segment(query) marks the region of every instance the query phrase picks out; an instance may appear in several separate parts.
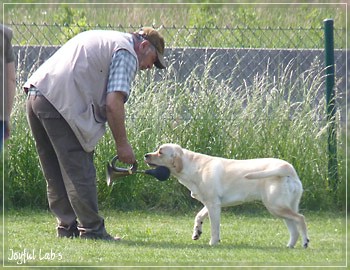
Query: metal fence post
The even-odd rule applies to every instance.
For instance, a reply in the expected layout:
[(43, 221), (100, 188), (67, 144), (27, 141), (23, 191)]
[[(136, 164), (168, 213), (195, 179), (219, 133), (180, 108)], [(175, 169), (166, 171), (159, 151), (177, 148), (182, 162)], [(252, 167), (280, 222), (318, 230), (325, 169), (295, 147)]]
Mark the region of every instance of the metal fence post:
[(335, 75), (334, 60), (334, 19), (325, 19), (324, 22), (325, 53), (326, 91), (326, 108), (328, 128), (328, 176), (329, 186), (333, 188), (333, 192), (337, 190), (338, 182), (337, 155), (337, 146), (335, 114), (336, 112), (335, 102), (334, 79)]

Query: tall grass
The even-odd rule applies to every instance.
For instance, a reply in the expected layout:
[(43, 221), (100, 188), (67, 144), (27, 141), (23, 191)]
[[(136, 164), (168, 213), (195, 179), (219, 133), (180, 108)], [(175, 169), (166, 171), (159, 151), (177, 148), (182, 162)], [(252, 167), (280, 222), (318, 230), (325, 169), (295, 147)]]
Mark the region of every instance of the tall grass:
[(153, 25), (158, 28), (164, 26), (161, 32), (164, 36), (168, 47), (215, 47), (274, 48), (323, 48), (323, 20), (327, 18), (333, 18), (335, 23), (335, 48), (345, 48), (346, 5), (337, 3), (314, 5), (298, 3), (281, 4), (277, 5), (269, 3), (263, 4), (241, 4), (207, 3), (183, 4), (179, 3), (167, 4), (130, 4), (112, 3), (108, 4), (86, 3), (72, 4), (65, 3), (29, 4), (4, 4), (4, 23), (11, 25), (14, 31), (14, 39), (18, 45), (59, 45), (80, 32), (90, 29), (100, 28), (127, 31), (134, 31), (143, 25)]
[[(275, 157), (285, 159), (294, 165), (302, 181), (305, 190), (301, 207), (311, 209), (326, 209), (343, 205), (339, 198), (344, 198), (345, 188), (345, 174), (340, 174), (340, 189), (338, 194), (333, 194), (328, 187), (327, 170), (327, 124), (324, 119), (324, 99), (318, 95), (323, 84), (322, 71), (317, 67), (296, 76), (288, 66), (281, 69), (280, 76), (273, 78), (267, 72), (256, 77), (252, 86), (243, 85), (238, 89), (231, 89), (229, 81), (219, 81), (209, 76), (210, 62), (201, 75), (194, 70), (183, 83), (176, 79), (176, 72), (171, 66), (162, 79), (154, 81), (155, 72), (140, 73), (136, 79), (131, 97), (127, 105), (127, 128), (130, 141), (134, 148), (140, 168), (147, 168), (142, 162), (144, 154), (167, 142), (177, 143), (188, 149), (212, 155), (238, 159), (265, 157)], [(187, 209), (199, 203), (189, 197), (189, 191), (172, 178), (166, 182), (159, 182), (150, 176), (138, 175), (126, 177), (115, 183), (113, 187), (107, 187), (105, 180), (105, 164), (116, 154), (113, 140), (109, 130), (96, 149), (95, 161), (97, 169), (99, 199), (101, 207), (111, 207), (121, 209), (147, 209), (152, 208), (175, 209)], [(25, 95), (21, 94), (17, 96), (13, 119), (14, 123), (12, 137), (8, 144), (8, 177), (6, 193), (12, 206), (46, 206), (45, 182), (41, 173), (32, 138), (26, 122), (24, 108)], [(339, 170), (344, 173), (346, 165), (342, 161), (343, 155), (340, 150), (339, 163)]]
[(256, 28), (263, 28), (275, 25), (283, 28), (303, 26), (314, 27), (321, 27), (323, 18), (333, 18), (343, 27), (346, 22), (346, 6), (343, 1), (337, 0), (327, 4), (317, 2), (310, 5), (310, 1), (300, 1), (276, 4), (257, 1), (250, 1), (250, 3), (205, 3), (195, 2), (191, 4), (187, 1), (177, 1), (173, 3), (137, 3), (132, 4), (128, 1), (118, 1), (118, 3), (96, 3), (97, 1), (88, 1), (88, 3), (69, 1), (62, 3), (24, 3), (30, 1), (22, 0), (15, 3), (7, 3), (4, 7), (5, 22), (9, 24), (9, 21), (31, 23), (46, 23), (51, 24), (55, 23), (70, 24), (73, 19), (77, 22), (85, 23), (85, 19), (92, 25), (116, 25), (121, 24), (142, 25), (146, 23), (157, 25), (183, 25), (200, 27), (204, 26), (211, 27), (216, 26), (220, 27), (233, 26)]

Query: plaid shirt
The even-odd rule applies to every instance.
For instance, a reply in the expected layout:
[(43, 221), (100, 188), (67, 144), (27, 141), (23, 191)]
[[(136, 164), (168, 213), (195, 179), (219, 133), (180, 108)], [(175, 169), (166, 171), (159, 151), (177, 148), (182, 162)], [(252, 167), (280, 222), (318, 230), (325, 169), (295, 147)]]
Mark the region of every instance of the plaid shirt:
[(134, 79), (136, 75), (137, 67), (137, 61), (135, 57), (129, 52), (126, 50), (122, 49), (114, 52), (110, 66), (107, 87), (107, 93), (118, 91), (125, 93), (125, 103), (128, 99), (131, 91), (131, 84)]

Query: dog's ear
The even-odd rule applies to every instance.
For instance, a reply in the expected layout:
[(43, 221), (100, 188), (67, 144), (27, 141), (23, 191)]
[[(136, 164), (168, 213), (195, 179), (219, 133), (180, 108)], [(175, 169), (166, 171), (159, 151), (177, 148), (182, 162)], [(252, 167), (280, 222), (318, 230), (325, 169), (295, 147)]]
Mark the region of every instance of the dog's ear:
[(183, 162), (182, 158), (183, 156), (183, 152), (182, 148), (178, 146), (174, 148), (174, 151), (172, 155), (173, 159), (173, 165), (177, 173), (181, 172), (183, 168)]
[(173, 158), (173, 165), (177, 173), (181, 172), (183, 168), (183, 166), (182, 157), (179, 155), (175, 155)]

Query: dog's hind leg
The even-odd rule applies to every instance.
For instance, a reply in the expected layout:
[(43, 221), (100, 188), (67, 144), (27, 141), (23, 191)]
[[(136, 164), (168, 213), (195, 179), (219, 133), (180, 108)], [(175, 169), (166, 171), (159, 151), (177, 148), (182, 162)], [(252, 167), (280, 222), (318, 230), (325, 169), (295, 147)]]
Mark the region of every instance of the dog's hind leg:
[[(303, 243), (302, 244), (304, 248), (308, 247), (309, 240), (307, 232), (307, 227), (306, 225), (304, 216), (300, 214), (293, 211), (292, 209), (288, 208), (268, 208), (269, 211), (273, 214), (286, 220), (290, 220), (294, 222), (296, 224), (294, 225), (287, 225), (291, 235), (291, 240), (294, 240), (296, 236), (294, 232), (295, 230), (295, 226), (299, 227), (303, 239)], [(290, 230), (290, 226), (292, 226), (292, 231)], [(293, 242), (291, 243), (288, 244), (293, 244)]]
[(203, 221), (208, 215), (208, 210), (206, 206), (204, 206), (198, 213), (195, 218), (194, 222), (194, 226), (192, 238), (194, 240), (198, 240), (200, 237), (202, 233), (202, 227)]
[(290, 239), (288, 244), (287, 247), (291, 248), (295, 248), (294, 247), (299, 237), (299, 234), (297, 226), (294, 220), (288, 219), (284, 219), (286, 225), (289, 231), (290, 235)]

